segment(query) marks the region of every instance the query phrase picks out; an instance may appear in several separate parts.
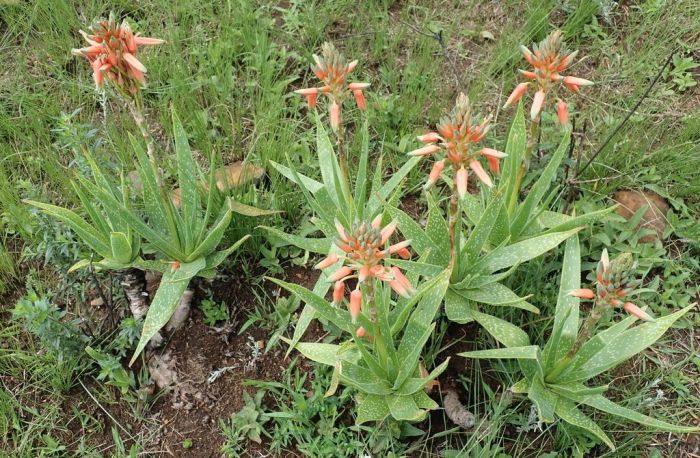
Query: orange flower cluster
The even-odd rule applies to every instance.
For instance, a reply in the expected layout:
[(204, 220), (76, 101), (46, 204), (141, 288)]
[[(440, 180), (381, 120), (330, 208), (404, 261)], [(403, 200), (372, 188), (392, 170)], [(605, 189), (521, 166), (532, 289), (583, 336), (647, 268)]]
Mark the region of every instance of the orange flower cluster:
[(642, 320), (653, 321), (651, 316), (633, 303), (624, 300), (641, 282), (630, 277), (634, 271), (636, 264), (629, 253), (624, 253), (610, 263), (607, 250), (603, 250), (596, 272), (596, 291), (584, 288), (571, 291), (569, 295), (589, 300), (595, 299), (597, 303), (615, 307), (622, 306), (626, 312)]
[[(561, 31), (556, 30), (534, 47), (532, 52), (526, 46), (521, 46), (525, 60), (533, 67), (533, 71), (519, 70), (524, 77), (535, 82), (539, 88), (533, 98), (533, 102), (530, 113), (531, 119), (535, 120), (539, 118), (541, 112), (546, 103), (547, 96), (555, 90), (557, 85), (561, 83), (572, 92), (578, 92), (581, 86), (588, 86), (594, 83), (582, 78), (570, 76), (562, 76), (560, 73), (567, 69), (573, 62), (578, 52), (576, 51), (569, 53), (564, 47)], [(517, 85), (505, 103), (504, 108), (518, 101), (528, 90), (531, 82), (524, 82)], [(559, 122), (563, 125), (568, 123), (568, 105), (561, 99), (557, 99), (556, 109)]]
[(339, 53), (331, 43), (327, 42), (322, 45), (322, 56), (313, 55), (316, 65), (312, 65), (312, 70), (318, 79), (322, 82), (324, 86), (295, 90), (297, 94), (304, 95), (310, 108), (315, 108), (319, 94), (325, 94), (331, 101), (329, 112), (331, 126), (335, 132), (341, 124), (341, 107), (348, 94), (352, 93), (359, 109), (365, 110), (367, 105), (363, 90), (368, 87), (370, 83), (347, 83), (347, 78), (357, 65), (357, 60), (347, 63), (343, 55)]
[(490, 169), (495, 174), (499, 173), (500, 167), (499, 160), (507, 155), (491, 148), (474, 149), (474, 146), (483, 140), (490, 127), (491, 116), (485, 118), (479, 123), (475, 122), (468, 97), (461, 92), (450, 115), (442, 118), (437, 127), (437, 132), (432, 132), (419, 136), (418, 140), (427, 145), (407, 154), (414, 156), (425, 156), (434, 154), (442, 150), (446, 151), (446, 157), (436, 162), (431, 171), (425, 188), (428, 189), (435, 184), (445, 167), (446, 161), (450, 162), (456, 172), (455, 183), (460, 197), (466, 196), (468, 177), (467, 168), (471, 169), (482, 182), (488, 186), (492, 186), (491, 178), (478, 160), (478, 156), (484, 156), (487, 160)]
[(90, 63), (93, 71), (93, 78), (98, 89), (103, 88), (105, 76), (119, 89), (128, 94), (135, 94), (146, 82), (145, 78), (146, 68), (136, 57), (139, 46), (163, 44), (164, 40), (153, 38), (141, 37), (133, 33), (128, 23), (124, 20), (121, 25), (117, 25), (114, 16), (110, 15), (110, 19), (98, 21), (90, 27), (92, 34), (90, 35), (81, 30), (80, 32), (86, 40), (90, 46), (72, 50), (73, 54), (86, 57)]
[(400, 242), (385, 248), (386, 244), (396, 229), (396, 224), (392, 223), (382, 228), (380, 227), (382, 215), (378, 215), (370, 224), (364, 222), (356, 223), (349, 234), (340, 222), (336, 221), (336, 229), (338, 233), (338, 239), (334, 242), (345, 253), (345, 257), (332, 254), (315, 266), (319, 269), (327, 269), (342, 260), (343, 265), (330, 276), (329, 280), (335, 282), (333, 293), (333, 301), (336, 305), (341, 303), (345, 294), (345, 283), (348, 279), (357, 278), (357, 285), (350, 295), (349, 310), (354, 324), (361, 311), (362, 307), (362, 294), (359, 286), (370, 277), (387, 282), (395, 292), (403, 297), (411, 297), (416, 291), (398, 267), (384, 266), (384, 260), (395, 254), (405, 259), (411, 258), (408, 248), (410, 240)]

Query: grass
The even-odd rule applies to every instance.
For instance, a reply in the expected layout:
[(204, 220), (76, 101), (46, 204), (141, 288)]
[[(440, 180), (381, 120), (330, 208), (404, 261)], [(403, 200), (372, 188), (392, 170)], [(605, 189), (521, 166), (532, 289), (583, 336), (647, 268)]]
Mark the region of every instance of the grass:
[[(292, 231), (303, 228), (308, 215), (298, 188), (272, 170), (268, 161), (285, 163), (288, 157), (308, 175), (319, 175), (313, 156), (312, 120), (292, 90), (308, 84), (311, 53), (330, 38), (349, 57), (360, 59), (356, 79), (372, 83), (369, 99), (374, 153), (384, 150), (388, 175), (405, 161), (403, 153), (415, 147), (414, 135), (432, 127), (460, 90), (466, 91), (482, 112), (496, 112), (495, 133), (505, 133), (512, 113), (498, 109), (515, 82), (514, 71), (521, 63), (517, 45), (541, 39), (554, 25), (562, 28), (572, 48), (580, 48), (585, 59), (574, 68), (577, 75), (596, 81), (597, 85), (572, 99), (577, 127), (587, 126), (576, 154), (588, 158), (636, 102), (666, 58), (673, 53), (699, 61), (700, 7), (694, 0), (654, 0), (618, 5), (607, 0), (468, 2), (440, 0), (405, 2), (335, 0), (327, 2), (178, 1), (166, 2), (38, 0), (34, 2), (0, 2), (0, 241), (0, 292), (6, 291), (5, 309), (13, 307), (31, 253), (47, 259), (48, 246), (54, 248), (52, 260), (37, 277), (45, 291), (61, 292), (71, 280), (64, 273), (71, 261), (70, 234), (47, 240), (47, 231), (19, 201), (28, 197), (70, 204), (75, 201), (68, 182), (73, 166), (70, 141), (88, 134), (61, 134), (61, 115), (79, 108), (71, 123), (97, 129), (99, 160), (128, 168), (131, 160), (126, 133), (135, 131), (129, 113), (95, 95), (87, 65), (68, 51), (83, 44), (77, 31), (94, 18), (113, 12), (130, 18), (139, 32), (167, 39), (168, 44), (144, 52), (151, 87), (146, 90), (147, 105), (163, 148), (170, 148), (169, 106), (178, 109), (197, 152), (220, 151), (226, 162), (245, 159), (264, 167), (270, 179), (240, 191), (240, 198), (251, 205), (285, 211), (267, 221)], [(581, 178), (582, 196), (574, 205), (582, 210), (608, 205), (611, 192), (620, 189), (645, 189), (657, 192), (671, 202), (671, 242), (652, 246), (639, 244), (632, 229), (613, 219), (587, 231), (583, 252), (595, 255), (607, 240), (619, 251), (631, 250), (641, 258), (642, 270), (656, 290), (643, 298), (659, 312), (697, 300), (700, 199), (700, 93), (697, 87), (680, 88), (673, 80), (671, 67), (626, 125)], [(140, 449), (141, 436), (134, 442), (121, 430), (98, 426), (96, 403), (117, 402), (114, 390), (91, 389), (94, 397), (65, 415), (61, 404), (81, 387), (73, 376), (88, 364), (84, 355), (59, 365), (40, 343), (4, 314), (0, 355), (0, 435), (6, 438), (0, 450), (13, 456), (59, 456), (69, 449), (83, 456), (128, 456), (133, 443)], [(419, 436), (407, 445), (417, 456), (445, 443), (467, 456), (495, 456), (500, 446), (512, 456), (537, 456), (537, 447), (548, 447), (569, 456), (681, 456), (682, 443), (676, 437), (629, 429), (600, 414), (597, 418), (606, 430), (615, 431), (618, 453), (607, 452), (577, 430), (558, 426), (528, 433), (503, 433), (528, 425), (529, 403), (516, 400), (506, 412), (493, 407), (490, 420), (496, 427), (481, 443), (462, 433)], [(611, 384), (614, 398), (677, 422), (698, 421), (692, 410), (700, 407), (699, 363), (694, 353), (696, 318), (628, 366), (599, 380)], [(460, 379), (470, 407), (485, 414), (488, 401), (501, 399), (490, 385), (509, 386), (515, 370), (507, 365), (473, 366)], [(552, 256), (532, 263), (512, 281), (523, 291), (533, 291), (533, 278), (552, 278), (561, 264)], [(333, 445), (311, 443), (319, 417), (312, 416), (294, 422), (298, 451)], [(363, 442), (369, 453), (394, 439), (341, 428), (342, 436)], [(269, 386), (283, 407), (304, 389), (290, 374), (286, 386)], [(255, 242), (246, 246), (244, 257), (257, 257), (260, 248), (276, 243), (255, 231)], [(531, 336), (542, 335), (550, 322), (546, 312), (526, 325)], [(78, 442), (56, 424), (81, 424), (87, 438)], [(557, 291), (538, 287), (533, 303), (550, 304)], [(425, 174), (416, 169), (404, 187), (417, 193)], [(252, 231), (256, 221), (242, 218), (230, 235)], [(260, 294), (261, 323), (268, 316), (273, 298)], [(483, 335), (474, 335), (472, 345), (487, 346)], [(354, 123), (362, 117), (350, 109), (345, 115)], [(445, 48), (433, 35), (441, 31)], [(654, 401), (660, 389), (667, 400)], [(97, 374), (92, 365), (83, 378)], [(132, 416), (146, 415), (134, 407)], [(688, 72), (697, 81), (697, 69)]]

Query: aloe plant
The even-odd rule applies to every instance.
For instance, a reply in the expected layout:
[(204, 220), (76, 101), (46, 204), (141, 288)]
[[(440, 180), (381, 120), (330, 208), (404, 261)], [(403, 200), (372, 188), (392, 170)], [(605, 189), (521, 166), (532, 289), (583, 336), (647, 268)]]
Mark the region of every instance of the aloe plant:
[[(264, 227), (265, 230), (291, 244), (314, 253), (325, 255), (340, 255), (343, 251), (332, 241), (337, 237), (336, 220), (342, 227), (350, 228), (358, 221), (368, 221), (383, 213), (383, 204), (389, 199), (401, 182), (418, 162), (417, 158), (409, 159), (386, 183), (382, 182), (382, 160), (380, 155), (374, 174), (370, 177), (368, 168), (369, 156), (369, 143), (368, 126), (365, 121), (361, 130), (362, 142), (354, 185), (352, 189), (348, 177), (342, 172), (330, 138), (319, 117), (316, 116), (316, 150), (321, 173), (321, 182), (297, 172), (289, 160), (289, 167), (271, 161), (272, 166), (284, 176), (298, 184), (314, 214), (311, 221), (323, 236), (316, 238), (302, 237), (284, 232), (272, 227)], [(307, 304), (302, 310), (291, 341), (290, 351), (300, 340), (310, 324), (318, 315), (314, 308)], [(327, 276), (321, 276), (313, 290), (315, 294), (322, 296), (328, 291), (332, 283)], [(327, 273), (332, 274), (333, 268)]]
[(287, 341), (308, 359), (334, 367), (331, 384), (325, 395), (332, 395), (340, 382), (357, 390), (356, 400), (357, 408), (356, 424), (383, 420), (391, 416), (394, 420), (419, 421), (425, 418), (429, 410), (437, 409), (438, 405), (425, 393), (424, 388), (433, 381), (446, 369), (449, 362), (449, 357), (429, 373), (422, 368), (421, 357), (424, 345), (434, 332), (435, 325), (433, 321), (448, 283), (450, 272), (445, 270), (423, 285), (407, 302), (391, 301), (391, 290), (385, 283), (372, 279), (368, 282), (375, 282), (372, 297), (367, 297), (361, 313), (354, 315), (352, 310), (346, 311), (329, 303), (321, 296), (301, 286), (274, 279), (270, 279), (294, 294), (315, 310), (318, 315), (332, 323), (350, 336), (339, 344)]
[(459, 355), (468, 358), (484, 358), (517, 359), (524, 377), (511, 387), (512, 392), (526, 394), (536, 407), (540, 421), (550, 423), (557, 418), (588, 431), (614, 450), (614, 444), (607, 434), (589, 417), (580, 410), (578, 406), (588, 406), (659, 430), (677, 432), (694, 432), (700, 428), (679, 426), (648, 416), (620, 405), (603, 396), (608, 386), (589, 387), (586, 383), (601, 374), (619, 365), (652, 345), (679, 319), (696, 305), (691, 305), (667, 316), (639, 324), (637, 316), (631, 315), (598, 332), (590, 334), (592, 330), (585, 326), (579, 331), (579, 298), (570, 292), (580, 290), (580, 249), (577, 235), (567, 241), (552, 333), (544, 346), (532, 345), (525, 334), (517, 344), (504, 348), (466, 352)]
[[(158, 270), (164, 274), (146, 315), (141, 337), (130, 363), (134, 362), (149, 341), (168, 321), (173, 314), (191, 279), (196, 276), (212, 278), (218, 266), (251, 236), (246, 235), (225, 249), (217, 249), (235, 213), (256, 216), (272, 213), (234, 202), (220, 191), (216, 184), (214, 156), (207, 179), (194, 159), (187, 140), (187, 135), (176, 113), (172, 111), (178, 184), (180, 189), (179, 206), (160, 183), (158, 168), (137, 141), (131, 136), (131, 143), (137, 158), (137, 169), (143, 189), (139, 199), (141, 212), (132, 206), (127, 186), (122, 178), (120, 194), (90, 158), (94, 181), (80, 175), (74, 185), (92, 225), (70, 210), (33, 201), (29, 203), (64, 221), (96, 252), (104, 258), (96, 264), (101, 267), (112, 269), (136, 268)], [(141, 239), (146, 242), (148, 250), (156, 253), (156, 260), (148, 261), (138, 255)], [(87, 261), (81, 261), (76, 267), (84, 266)]]

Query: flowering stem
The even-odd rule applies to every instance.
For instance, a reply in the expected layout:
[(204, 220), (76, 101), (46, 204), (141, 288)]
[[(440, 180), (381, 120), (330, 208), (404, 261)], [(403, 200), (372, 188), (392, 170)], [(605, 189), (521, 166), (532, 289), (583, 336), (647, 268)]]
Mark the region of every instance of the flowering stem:
[(457, 250), (458, 248), (457, 233), (459, 218), (459, 199), (456, 184), (454, 184), (450, 198), (449, 211), (449, 217), (448, 228), (450, 247), (450, 262), (449, 267), (454, 272), (459, 271), (455, 267), (458, 261)]
[(338, 153), (339, 163), (342, 176), (343, 183), (348, 183), (349, 175), (347, 161), (347, 147), (345, 139), (345, 130), (344, 125), (340, 124), (337, 129), (337, 140), (336, 144)]
[(575, 342), (571, 349), (556, 365), (546, 378), (546, 382), (553, 382), (563, 371), (569, 367), (569, 364), (583, 345), (589, 338), (595, 328), (602, 317), (606, 307), (605, 303), (597, 300), (590, 314), (583, 324)]
[(156, 174), (159, 185), (161, 180), (156, 160), (155, 142), (152, 136), (145, 116), (144, 116), (142, 100), (139, 93), (136, 97), (127, 99), (127, 104), (132, 116), (146, 143), (147, 153), (151, 164)]
[(372, 321), (375, 346), (383, 368), (387, 368), (389, 358), (384, 339), (384, 337), (381, 333), (381, 329), (379, 321), (379, 312), (377, 303), (374, 296), (374, 279), (369, 279), (369, 281), (365, 282), (364, 293), (364, 298), (365, 302), (369, 307), (369, 316), (371, 323)]
[[(531, 159), (534, 153), (539, 148), (539, 140), (541, 116), (539, 116), (530, 122), (530, 132), (527, 144), (524, 152), (522, 161), (516, 177), (516, 185), (513, 189), (514, 197), (519, 195), (524, 177), (529, 168)], [(513, 198), (510, 202), (509, 214), (514, 210), (517, 199), (518, 198)]]

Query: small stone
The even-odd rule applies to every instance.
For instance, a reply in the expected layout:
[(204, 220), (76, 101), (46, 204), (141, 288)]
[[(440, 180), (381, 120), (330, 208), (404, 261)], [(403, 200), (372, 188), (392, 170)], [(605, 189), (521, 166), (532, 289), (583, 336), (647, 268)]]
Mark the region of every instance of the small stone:
[(613, 195), (613, 199), (620, 204), (616, 211), (619, 215), (628, 220), (638, 211), (645, 206), (649, 206), (639, 224), (638, 228), (654, 229), (655, 234), (649, 234), (640, 238), (640, 242), (645, 243), (651, 243), (657, 240), (662, 240), (664, 232), (667, 226), (667, 221), (666, 216), (670, 208), (668, 203), (662, 197), (655, 193), (650, 191), (618, 191)]
[(103, 306), (104, 305), (104, 301), (101, 297), (97, 297), (90, 301), (90, 306), (97, 307)]

